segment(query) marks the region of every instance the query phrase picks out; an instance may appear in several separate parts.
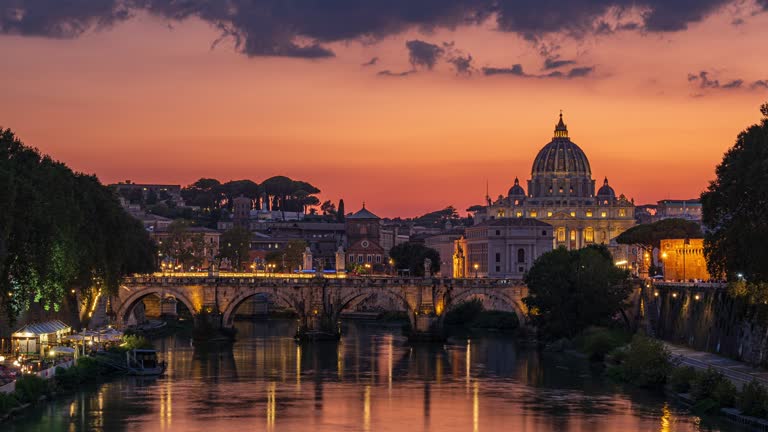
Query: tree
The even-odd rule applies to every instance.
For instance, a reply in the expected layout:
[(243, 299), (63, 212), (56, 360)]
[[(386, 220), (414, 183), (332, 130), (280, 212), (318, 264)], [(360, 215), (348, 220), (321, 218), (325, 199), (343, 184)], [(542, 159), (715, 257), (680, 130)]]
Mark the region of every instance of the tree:
[(219, 257), (219, 263), (224, 259), (228, 260), (236, 271), (241, 271), (243, 268), (243, 264), (250, 261), (250, 244), (251, 234), (249, 230), (243, 227), (235, 227), (224, 232), (220, 238)]
[(529, 310), (529, 315), (533, 324), (538, 328), (542, 336), (549, 339), (556, 339), (562, 337), (572, 337), (590, 326), (609, 323), (619, 313), (623, 313), (624, 304), (631, 290), (627, 280), (628, 273), (615, 266), (610, 251), (603, 245), (593, 245), (582, 249), (570, 251), (562, 248), (546, 253), (539, 257), (524, 278), (529, 290), (529, 296), (523, 299)]
[(440, 257), (439, 252), (420, 243), (406, 242), (395, 246), (390, 250), (389, 255), (393, 260), (396, 268), (401, 269), (408, 269), (412, 276), (424, 276), (424, 262), (428, 257), (431, 261), (431, 272), (434, 274), (440, 270)]
[(733, 279), (738, 274), (742, 274), (748, 281), (761, 282), (768, 281), (768, 215), (765, 211), (768, 207), (768, 103), (761, 107), (762, 114), (767, 117), (739, 134), (733, 147), (726, 152), (721, 163), (716, 167), (716, 179), (711, 182), (708, 188), (701, 196), (703, 211), (703, 222), (707, 229), (705, 236), (704, 251), (710, 274), (717, 276), (721, 275)]
[(345, 200), (341, 199), (339, 201), (337, 215), (337, 222), (342, 223), (345, 221), (345, 210), (344, 201)]
[(180, 265), (182, 269), (186, 269), (190, 267), (201, 267), (205, 258), (205, 245), (203, 233), (196, 233), (190, 230), (191, 226), (191, 221), (182, 219), (176, 219), (168, 227), (168, 235), (162, 240), (159, 248), (162, 255), (171, 259), (176, 264)]
[(304, 240), (292, 240), (288, 242), (284, 251), (284, 262), (285, 270), (291, 272), (300, 268), (303, 263), (303, 255), (308, 245)]
[(321, 204), (320, 209), (323, 215), (327, 215), (334, 216), (336, 215), (336, 206), (330, 200), (326, 200)]
[(75, 297), (68, 295), (72, 289), (79, 291), (83, 298), (92, 298), (103, 289), (107, 295), (116, 293), (121, 279), (126, 274), (153, 271), (156, 252), (142, 224), (123, 210), (114, 191), (100, 184), (95, 177), (73, 172), (65, 165), (26, 146), (9, 130), (0, 129), (0, 231), (0, 302), (11, 322), (20, 313), (36, 305), (45, 310), (57, 311), (65, 304), (76, 310)]

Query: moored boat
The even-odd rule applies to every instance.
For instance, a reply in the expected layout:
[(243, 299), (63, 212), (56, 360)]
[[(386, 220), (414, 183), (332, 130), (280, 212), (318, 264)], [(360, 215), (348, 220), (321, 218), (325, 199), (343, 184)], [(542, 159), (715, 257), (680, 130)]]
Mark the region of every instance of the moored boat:
[(156, 350), (150, 349), (134, 349), (126, 352), (126, 364), (128, 371), (131, 375), (146, 376), (157, 376), (161, 375), (165, 372), (167, 365), (164, 361), (159, 363)]

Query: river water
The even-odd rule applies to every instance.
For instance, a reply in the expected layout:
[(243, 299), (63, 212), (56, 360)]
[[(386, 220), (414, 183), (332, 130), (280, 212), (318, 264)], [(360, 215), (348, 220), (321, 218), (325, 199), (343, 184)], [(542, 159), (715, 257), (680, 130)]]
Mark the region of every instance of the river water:
[(733, 425), (715, 420), (704, 420), (665, 400), (662, 396), (643, 391), (629, 391), (607, 381), (584, 361), (560, 354), (543, 354), (519, 348), (511, 338), (489, 336), (451, 340), (443, 345), (409, 345), (398, 327), (353, 323), (345, 324), (343, 342), (297, 346), (291, 337), (295, 329), (293, 321), (266, 321), (258, 322), (238, 322), (238, 340), (230, 351), (205, 353), (192, 347), (188, 338), (170, 337), (155, 342), (169, 366), (166, 376), (159, 379), (122, 378), (28, 411), (23, 418), (0, 425), (2, 432), (53, 431), (219, 431), (234, 432), (257, 431), (441, 431), (569, 431), (743, 431)]

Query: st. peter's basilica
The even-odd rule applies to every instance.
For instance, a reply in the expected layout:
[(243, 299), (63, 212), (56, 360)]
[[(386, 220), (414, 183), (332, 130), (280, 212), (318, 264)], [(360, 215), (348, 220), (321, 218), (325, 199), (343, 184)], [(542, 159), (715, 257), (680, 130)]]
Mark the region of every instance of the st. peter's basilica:
[(548, 223), (553, 227), (553, 247), (564, 246), (569, 249), (577, 249), (593, 243), (609, 244), (611, 240), (635, 224), (634, 204), (623, 195), (617, 196), (606, 177), (596, 194), (589, 161), (583, 150), (569, 138), (567, 128), (560, 113), (560, 119), (555, 128), (553, 139), (540, 150), (532, 165), (531, 178), (527, 183), (527, 192), (516, 178), (506, 197), (501, 196), (494, 201), (487, 197), (487, 207), (475, 215), (475, 224), (492, 219), (507, 218), (532, 218)]

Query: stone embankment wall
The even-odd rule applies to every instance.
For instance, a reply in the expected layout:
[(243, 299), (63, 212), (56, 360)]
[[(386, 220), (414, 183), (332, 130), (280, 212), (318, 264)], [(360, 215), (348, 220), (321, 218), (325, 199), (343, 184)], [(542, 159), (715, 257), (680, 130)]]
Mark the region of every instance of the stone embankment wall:
[(703, 285), (680, 286), (663, 284), (644, 288), (644, 311), (648, 319), (650, 329), (654, 336), (672, 343), (684, 345), (696, 350), (712, 352), (749, 363), (755, 366), (768, 367), (768, 304), (751, 302), (747, 297), (733, 297), (726, 288)]

